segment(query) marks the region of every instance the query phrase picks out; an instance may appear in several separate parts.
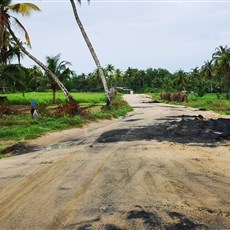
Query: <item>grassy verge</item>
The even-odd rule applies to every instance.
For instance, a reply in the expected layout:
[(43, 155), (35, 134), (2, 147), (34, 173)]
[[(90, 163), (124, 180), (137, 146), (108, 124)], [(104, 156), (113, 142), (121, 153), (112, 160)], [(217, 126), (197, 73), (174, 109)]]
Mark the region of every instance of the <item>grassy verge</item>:
[[(183, 105), (195, 108), (201, 109), (210, 110), (223, 114), (230, 115), (230, 100), (225, 99), (225, 95), (210, 94), (206, 94), (202, 97), (199, 97), (195, 94), (189, 94), (188, 101), (188, 103), (167, 102), (167, 103), (174, 104)], [(166, 101), (160, 99), (160, 94), (148, 94), (154, 99), (152, 100), (157, 100), (166, 103)]]
[(0, 159), (6, 158), (11, 156), (8, 154), (0, 154)]
[(81, 127), (85, 124), (100, 119), (109, 119), (116, 118), (120, 116), (123, 116), (132, 110), (128, 104), (122, 100), (122, 95), (118, 94), (113, 101), (110, 109), (106, 109), (105, 107), (101, 109), (101, 106), (92, 107), (91, 113), (86, 116), (69, 116), (57, 117), (42, 115), (35, 119), (31, 118), (31, 114), (16, 114), (5, 116), (0, 116), (0, 127), (1, 125), (0, 134), (0, 151), (6, 147), (10, 141), (16, 142), (35, 138), (40, 136), (45, 133), (53, 131), (62, 130), (75, 127)]

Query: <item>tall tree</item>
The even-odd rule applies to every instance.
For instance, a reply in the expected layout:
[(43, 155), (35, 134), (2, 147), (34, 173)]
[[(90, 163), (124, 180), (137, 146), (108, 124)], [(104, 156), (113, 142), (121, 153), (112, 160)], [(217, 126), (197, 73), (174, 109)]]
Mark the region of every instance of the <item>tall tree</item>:
[[(75, 18), (78, 25), (85, 41), (94, 60), (98, 70), (99, 74), (100, 77), (103, 84), (103, 85), (107, 100), (107, 106), (110, 106), (111, 102), (110, 95), (109, 96), (109, 91), (102, 67), (94, 49), (85, 30), (78, 14), (76, 6), (74, 0), (70, 0)], [(79, 3), (81, 3), (81, 0), (78, 0)]]
[(123, 76), (124, 76), (121, 70), (119, 69), (115, 69), (114, 75), (115, 81), (116, 86), (119, 87), (123, 86)]
[(206, 61), (205, 61), (203, 66), (202, 66), (200, 71), (201, 75), (204, 79), (205, 80), (210, 92), (213, 92), (213, 84), (212, 86), (214, 76), (213, 71), (213, 60), (208, 60)]
[(107, 74), (107, 78), (108, 86), (111, 88), (113, 86), (114, 82), (113, 80), (115, 68), (112, 64), (108, 64), (105, 69), (105, 71)]
[[(59, 54), (55, 56), (47, 56), (46, 59), (47, 63), (47, 67), (62, 81), (67, 78), (71, 78), (69, 77), (74, 74), (73, 73), (67, 66), (72, 64), (71, 63), (66, 61), (61, 61), (60, 58), (60, 54)], [(56, 101), (56, 97), (57, 83), (52, 79), (54, 78), (50, 78), (50, 83), (53, 93), (53, 102), (55, 105)], [(50, 77), (50, 75), (47, 76)]]
[(9, 32), (17, 44), (18, 46), (22, 51), (24, 53), (36, 63), (45, 71), (51, 76), (63, 92), (69, 101), (73, 101), (72, 97), (68, 91), (62, 83), (53, 72), (49, 70), (46, 66), (25, 49), (21, 42), (14, 33), (11, 24), (15, 24), (24, 32), (27, 43), (28, 46), (32, 46), (31, 45), (30, 39), (28, 33), (25, 28), (19, 20), (15, 17), (9, 14), (12, 12), (20, 14), (24, 16), (29, 16), (33, 10), (36, 11), (40, 11), (40, 9), (35, 5), (31, 3), (23, 3), (11, 4), (12, 0), (2, 0), (0, 4), (0, 48), (2, 48), (4, 43), (4, 36), (6, 29)]
[(213, 69), (212, 60), (208, 61), (205, 61), (204, 65), (201, 67), (201, 75), (206, 79), (210, 79), (208, 80), (212, 79), (213, 75)]
[(174, 74), (175, 78), (173, 84), (174, 82), (175, 86), (178, 86), (180, 90), (186, 90), (186, 87), (188, 83), (187, 75), (184, 71), (180, 69), (180, 70), (175, 73)]
[(33, 67), (29, 69), (29, 77), (30, 79), (28, 80), (29, 86), (32, 90), (37, 91), (35, 92), (41, 91), (46, 89), (47, 83), (46, 78), (43, 73), (39, 66), (35, 65)]
[(224, 46), (218, 46), (220, 47), (216, 48), (216, 52), (213, 54), (213, 58), (215, 65), (215, 69), (216, 67), (217, 74), (219, 74), (223, 76), (224, 84), (227, 91), (227, 96), (229, 99), (230, 95), (230, 48), (226, 47), (228, 46), (222, 47)]

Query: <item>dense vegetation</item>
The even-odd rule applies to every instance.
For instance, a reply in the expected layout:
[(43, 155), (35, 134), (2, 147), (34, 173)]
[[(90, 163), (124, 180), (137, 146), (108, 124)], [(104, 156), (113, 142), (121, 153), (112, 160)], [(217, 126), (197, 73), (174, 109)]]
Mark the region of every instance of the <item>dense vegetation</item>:
[[(150, 68), (145, 70), (141, 70), (134, 68), (129, 68), (124, 72), (110, 64), (105, 67), (104, 71), (109, 88), (114, 87), (123, 87), (131, 89), (135, 92), (141, 92), (180, 91), (185, 90), (191, 92), (195, 92), (197, 95), (202, 97), (205, 93), (214, 93), (218, 94), (225, 93), (227, 98), (229, 98), (230, 88), (230, 50), (227, 46), (225, 47), (219, 46), (213, 54), (211, 61), (206, 61), (203, 66), (195, 68), (188, 72), (181, 70), (171, 73), (165, 69), (154, 69)], [(46, 90), (51, 90), (56, 91), (56, 86), (51, 78), (46, 74), (37, 66), (28, 69), (18, 64), (19, 65), (0, 65), (0, 87), (3, 92), (27, 92), (29, 91), (42, 92)], [(64, 65), (65, 69), (64, 74), (57, 74), (68, 90), (72, 92), (103, 92), (103, 87), (99, 77), (98, 70), (88, 74), (82, 74), (78, 75)]]

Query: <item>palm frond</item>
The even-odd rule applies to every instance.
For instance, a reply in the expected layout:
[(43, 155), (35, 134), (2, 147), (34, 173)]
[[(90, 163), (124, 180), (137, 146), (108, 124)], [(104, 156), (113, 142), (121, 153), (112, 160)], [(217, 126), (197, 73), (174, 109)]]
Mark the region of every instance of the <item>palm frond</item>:
[(32, 11), (41, 11), (39, 7), (34, 4), (30, 3), (16, 3), (18, 4), (14, 4), (9, 7), (13, 12), (22, 14), (24, 16), (28, 16), (30, 15)]
[(20, 22), (17, 18), (11, 16), (11, 18), (13, 18), (17, 24), (24, 32), (25, 38), (27, 42), (27, 44), (30, 48), (31, 47), (31, 43), (29, 35), (26, 29), (25, 28)]
[(71, 62), (65, 61), (61, 61), (59, 64), (60, 67), (68, 65), (72, 65)]

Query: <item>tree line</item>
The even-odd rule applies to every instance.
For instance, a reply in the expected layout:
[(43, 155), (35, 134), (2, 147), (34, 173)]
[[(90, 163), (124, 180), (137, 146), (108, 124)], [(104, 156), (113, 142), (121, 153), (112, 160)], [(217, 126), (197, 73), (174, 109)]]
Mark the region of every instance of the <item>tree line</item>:
[[(143, 70), (129, 67), (126, 71), (122, 71), (118, 68), (116, 68), (111, 64), (109, 64), (102, 69), (109, 88), (120, 87), (133, 90), (135, 92), (158, 92), (162, 91), (173, 92), (186, 91), (193, 92), (202, 97), (206, 93), (226, 93), (226, 97), (229, 98), (230, 94), (230, 48), (221, 46), (216, 48), (210, 61), (205, 61), (203, 65), (199, 68), (197, 67), (188, 72), (186, 72), (181, 69), (173, 73), (172, 73), (166, 69), (160, 68), (156, 69), (150, 68)], [(10, 64), (6, 65), (0, 65), (0, 85), (5, 92), (32, 91), (38, 91), (53, 90), (53, 100), (55, 103), (55, 93), (58, 89), (58, 85), (49, 74), (43, 71), (39, 66), (35, 65), (31, 68), (26, 68), (19, 64)], [(63, 61), (60, 54), (53, 56), (46, 56), (46, 65), (58, 78), (70, 92), (100, 92), (104, 90), (100, 77), (98, 69), (88, 74), (76, 74), (71, 68), (71, 63), (67, 61)]]

